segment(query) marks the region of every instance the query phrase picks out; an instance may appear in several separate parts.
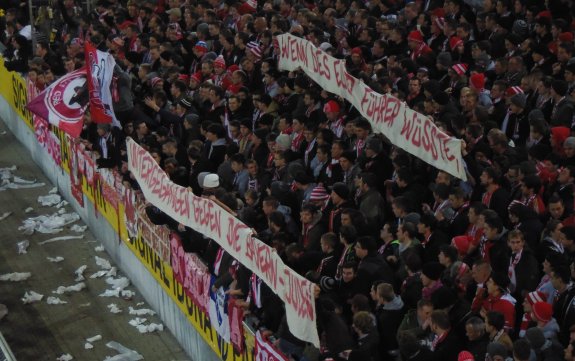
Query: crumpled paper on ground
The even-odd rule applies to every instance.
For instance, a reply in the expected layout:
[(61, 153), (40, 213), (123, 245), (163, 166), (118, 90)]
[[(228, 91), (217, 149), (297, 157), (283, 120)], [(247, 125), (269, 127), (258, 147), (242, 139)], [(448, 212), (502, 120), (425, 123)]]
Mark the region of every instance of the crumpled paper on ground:
[(19, 242), (18, 241), (17, 246), (18, 254), (27, 254), (27, 248), (29, 247), (30, 243), (28, 240), (24, 240)]
[(56, 194), (58, 191), (57, 187), (52, 187), (54, 188), (50, 189), (49, 194)]
[(41, 205), (47, 207), (54, 206), (60, 203), (62, 199), (60, 195), (58, 194), (50, 194), (43, 196), (39, 196), (37, 200)]
[(42, 215), (35, 217), (31, 217), (24, 220), (22, 225), (17, 229), (26, 235), (30, 235), (36, 232), (47, 234), (52, 234), (61, 232), (64, 226), (79, 220), (80, 216), (76, 212), (66, 213), (64, 209), (61, 210), (51, 215)]
[(84, 271), (87, 269), (87, 265), (82, 265), (74, 272), (76, 275), (75, 281), (77, 282), (85, 280), (85, 278), (83, 275)]
[(81, 282), (71, 286), (59, 286), (56, 290), (52, 291), (52, 293), (59, 294), (63, 294), (69, 292), (78, 292), (85, 288), (86, 286), (85, 282)]
[(115, 314), (123, 312), (116, 304), (112, 303), (107, 306), (108, 307), (110, 312)]
[(69, 354), (64, 354), (62, 355), (55, 360), (59, 361), (68, 361), (73, 360), (73, 357)]
[(130, 285), (130, 282), (128, 278), (124, 277), (117, 278), (109, 277), (106, 279), (106, 283), (110, 285), (115, 289), (119, 289), (122, 290)]
[(144, 325), (142, 324), (135, 326), (141, 334), (142, 333), (149, 333), (157, 331), (163, 331), (164, 327), (163, 328), (163, 324), (159, 324), (151, 323), (147, 325)]
[(4, 220), (5, 219), (11, 215), (13, 213), (11, 212), (6, 212), (1, 215), (0, 216), (0, 221)]
[(132, 315), (142, 316), (143, 315), (150, 315), (152, 316), (156, 314), (156, 312), (150, 309), (134, 309), (134, 308), (130, 306), (129, 309), (129, 314)]
[(93, 349), (94, 347), (91, 343), (87, 342), (86, 342), (84, 346), (85, 349)]
[(144, 323), (148, 321), (147, 320), (146, 318), (141, 318), (137, 317), (129, 321), (129, 324), (135, 327)]
[(64, 258), (60, 256), (56, 256), (58, 257), (47, 257), (47, 260), (53, 263), (58, 263), (64, 260)]
[(82, 235), (80, 236), (64, 236), (51, 238), (49, 239), (38, 243), (39, 245), (43, 245), (49, 243), (60, 241), (78, 239), (82, 239), (85, 237)]
[(66, 304), (69, 302), (65, 301), (64, 301), (57, 297), (49, 296), (46, 301), (48, 305), (49, 304), (52, 305), (62, 304)]
[(92, 337), (86, 339), (87, 342), (94, 343), (94, 342), (102, 340), (102, 336), (98, 334), (99, 335), (96, 335)]
[(85, 232), (88, 227), (87, 225), (82, 226), (77, 224), (70, 226), (70, 230), (74, 232), (81, 233)]
[(97, 266), (98, 266), (102, 269), (110, 270), (112, 267), (109, 261), (103, 258), (96, 256), (95, 255), (95, 261)]
[(31, 273), (29, 272), (13, 272), (15, 273), (11, 273), (0, 275), (0, 281), (8, 281), (15, 282), (24, 281), (31, 277)]
[(101, 246), (97, 246), (93, 249), (97, 252), (101, 252), (105, 251), (105, 249), (103, 245), (99, 245)]
[(106, 289), (103, 293), (99, 294), (99, 297), (121, 297), (127, 300), (128, 300), (134, 297), (136, 293), (135, 292), (130, 290), (110, 289)]
[(37, 302), (41, 301), (44, 296), (44, 295), (37, 293), (33, 291), (27, 291), (21, 300), (22, 300), (24, 304), (28, 304)]
[(13, 175), (13, 172), (17, 169), (16, 166), (13, 166), (9, 168), (0, 168), (0, 180), (1, 178), (0, 187), (0, 191), (4, 191), (8, 189), (20, 189), (33, 188), (45, 186), (45, 183), (36, 183), (36, 180), (27, 180), (22, 178), (18, 176)]
[(99, 278), (104, 276), (106, 275), (108, 271), (104, 270), (103, 270), (96, 272), (91, 275), (90, 278), (91, 279)]
[(25, 213), (29, 213), (33, 211), (35, 209), (31, 207), (29, 207), (24, 210)]
[(112, 357), (107, 356), (105, 361), (138, 361), (143, 359), (143, 356), (136, 351), (128, 348), (115, 341), (111, 341), (106, 344), (107, 347), (116, 350), (119, 354)]

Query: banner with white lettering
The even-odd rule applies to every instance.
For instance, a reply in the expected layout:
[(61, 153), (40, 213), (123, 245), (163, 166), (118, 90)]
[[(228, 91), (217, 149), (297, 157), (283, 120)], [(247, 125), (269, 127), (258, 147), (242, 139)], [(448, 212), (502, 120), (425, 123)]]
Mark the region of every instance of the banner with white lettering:
[(337, 59), (317, 48), (310, 41), (287, 34), (277, 35), (280, 50), (279, 63), (279, 69), (291, 71), (301, 68), (306, 74), (324, 89), (346, 99), (370, 122), (374, 131), (385, 135), (392, 143), (437, 168), (445, 171), (463, 180), (467, 180), (461, 151), (462, 141), (445, 133), (434, 124), (432, 119), (414, 111), (396, 97), (377, 93), (364, 83), (347, 72), (344, 59)]
[(217, 242), (224, 250), (263, 280), (285, 303), (286, 315), (290, 332), (301, 340), (309, 342), (319, 348), (319, 340), (316, 323), (315, 299), (313, 294), (314, 284), (285, 265), (274, 249), (255, 237), (251, 229), (211, 200), (196, 196), (188, 189), (173, 183), (148, 152), (128, 137), (127, 144), (129, 170), (137, 181), (147, 201), (151, 203), (178, 222), (190, 227)]
[(255, 344), (254, 355), (255, 361), (287, 361), (288, 359), (281, 353), (268, 341), (263, 339), (259, 330), (258, 330), (255, 337)]

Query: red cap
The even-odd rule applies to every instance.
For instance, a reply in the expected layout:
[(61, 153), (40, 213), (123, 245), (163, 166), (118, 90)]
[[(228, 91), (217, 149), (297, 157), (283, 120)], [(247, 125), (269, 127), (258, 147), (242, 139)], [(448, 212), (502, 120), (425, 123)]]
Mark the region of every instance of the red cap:
[(486, 80), (485, 75), (482, 73), (476, 73), (470, 76), (470, 82), (476, 89), (480, 90), (484, 89)]
[(471, 237), (466, 235), (462, 235), (454, 237), (453, 236), (451, 243), (457, 250), (460, 255), (466, 255), (469, 249), (471, 242)]
[(197, 72), (193, 74), (190, 77), (190, 81), (193, 80), (199, 83), (201, 83), (202, 79), (202, 77), (200, 73), (201, 72)]
[(506, 94), (508, 97), (512, 97), (513, 95), (520, 94), (524, 93), (523, 89), (518, 86), (512, 86), (507, 89)]
[(420, 43), (424, 42), (423, 41), (423, 36), (420, 31), (415, 30), (413, 31), (411, 31), (408, 36), (408, 41), (412, 41)]
[(551, 12), (547, 10), (543, 11), (542, 11), (537, 14), (536, 18), (547, 18), (551, 20), (552, 18)]
[(151, 82), (151, 86), (153, 87), (161, 81), (163, 81), (163, 79), (159, 77), (156, 77), (152, 78), (150, 82)]
[(455, 50), (456, 47), (460, 45), (463, 45), (464, 43), (462, 39), (456, 36), (450, 37), (449, 44), (452, 51)]
[(226, 64), (224, 59), (222, 55), (219, 55), (214, 61), (213, 65), (215, 66), (213, 67), (219, 68), (226, 69)]
[(545, 302), (545, 301), (547, 297), (545, 293), (538, 291), (534, 291), (528, 293), (525, 299), (532, 307), (535, 303), (541, 302)]
[(452, 68), (459, 76), (464, 75), (468, 68), (468, 67), (466, 64), (460, 63), (452, 66)]
[(442, 30), (444, 29), (445, 23), (445, 18), (441, 17), (436, 17), (434, 21), (438, 28), (440, 28)]
[(532, 312), (536, 319), (541, 321), (544, 322), (550, 322), (553, 316), (553, 309), (551, 305), (545, 302), (538, 302), (534, 304), (532, 308)]
[(468, 351), (461, 351), (458, 356), (458, 357), (457, 361), (475, 361), (474, 356)]
[(569, 43), (573, 42), (574, 38), (573, 33), (569, 32), (562, 32), (564, 33), (560, 33), (558, 37), (561, 42), (565, 42)]
[(335, 113), (339, 113), (340, 109), (340, 108), (339, 104), (335, 101), (333, 100), (329, 100), (324, 106), (323, 111), (326, 113), (332, 112)]
[(134, 22), (129, 20), (126, 20), (117, 26), (121, 30), (123, 30), (127, 28), (128, 26), (136, 24)]
[(189, 81), (189, 75), (187, 74), (179, 74), (178, 76), (178, 80), (181, 80), (185, 82)]
[(445, 16), (445, 11), (443, 7), (438, 7), (432, 11), (432, 15), (438, 17), (444, 18)]
[(228, 72), (232, 73), (236, 71), (236, 70), (240, 70), (239, 66), (237, 64), (233, 64), (228, 67)]
[(352, 47), (351, 54), (355, 54), (358, 55), (363, 56), (363, 54), (360, 47), (354, 47), (353, 49)]

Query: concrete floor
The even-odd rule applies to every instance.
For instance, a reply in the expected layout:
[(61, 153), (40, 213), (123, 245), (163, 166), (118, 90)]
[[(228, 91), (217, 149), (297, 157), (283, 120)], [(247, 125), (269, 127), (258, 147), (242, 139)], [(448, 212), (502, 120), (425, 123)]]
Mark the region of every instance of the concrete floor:
[[(53, 187), (32, 160), (24, 147), (20, 145), (4, 124), (0, 122), (0, 134), (0, 169), (14, 164), (19, 168), (13, 173), (25, 179), (36, 179), (47, 184), (39, 188), (0, 191), (0, 215), (9, 211), (14, 212), (0, 223), (0, 275), (15, 272), (32, 272), (31, 278), (23, 282), (0, 282), (0, 302), (8, 307), (8, 315), (0, 321), (0, 331), (5, 337), (17, 360), (22, 361), (54, 360), (63, 354), (69, 353), (77, 360), (103, 360), (108, 356), (115, 356), (117, 352), (104, 346), (108, 341), (115, 341), (138, 352), (147, 360), (190, 360), (167, 329), (161, 332), (142, 334), (127, 322), (136, 317), (128, 314), (128, 307), (139, 308), (148, 308), (147, 304), (137, 306), (138, 302), (145, 302), (132, 285), (128, 289), (136, 291), (136, 295), (132, 300), (98, 297), (108, 287), (104, 278), (90, 279), (90, 275), (100, 270), (93, 259), (95, 255), (109, 260), (105, 252), (98, 252), (93, 249), (100, 244), (88, 230), (84, 239), (62, 241), (41, 245), (37, 243), (56, 236), (79, 235), (70, 231), (68, 225), (62, 233), (23, 235), (18, 229), (24, 219), (43, 214), (52, 214), (58, 210), (54, 207), (42, 207), (37, 201), (38, 196), (48, 194), (49, 190)], [(58, 295), (52, 293), (57, 287), (73, 285), (75, 276), (74, 271), (82, 265), (88, 265), (85, 272), (87, 288), (77, 293)], [(25, 292), (31, 290), (43, 294), (44, 298), (41, 302), (25, 305), (21, 300)], [(25, 238), (31, 242), (27, 254), (18, 254), (16, 244)], [(94, 348), (89, 350), (84, 349), (85, 339), (98, 334), (102, 335), (102, 340), (93, 343)], [(46, 303), (47, 296), (57, 296), (69, 303), (65, 305), (50, 305)], [(107, 304), (116, 303), (124, 311), (119, 314), (110, 314)], [(65, 260), (59, 263), (51, 263), (45, 257), (63, 256)], [(145, 316), (149, 322), (162, 323), (157, 316)], [(35, 209), (25, 215), (24, 210), (30, 206)], [(67, 205), (66, 213), (73, 210)], [(117, 276), (124, 276), (120, 270)], [(83, 225), (82, 220), (75, 223)]]

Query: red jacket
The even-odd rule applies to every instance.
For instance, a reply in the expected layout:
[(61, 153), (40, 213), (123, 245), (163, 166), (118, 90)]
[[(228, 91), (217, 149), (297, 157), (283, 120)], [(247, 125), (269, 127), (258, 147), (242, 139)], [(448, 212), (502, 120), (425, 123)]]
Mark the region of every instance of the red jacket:
[(515, 321), (515, 306), (511, 296), (507, 294), (498, 297), (488, 296), (483, 302), (482, 307), (487, 311), (496, 311), (500, 312), (504, 315), (505, 319), (505, 328), (510, 329), (514, 327)]

